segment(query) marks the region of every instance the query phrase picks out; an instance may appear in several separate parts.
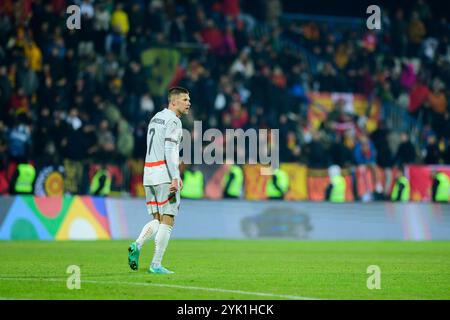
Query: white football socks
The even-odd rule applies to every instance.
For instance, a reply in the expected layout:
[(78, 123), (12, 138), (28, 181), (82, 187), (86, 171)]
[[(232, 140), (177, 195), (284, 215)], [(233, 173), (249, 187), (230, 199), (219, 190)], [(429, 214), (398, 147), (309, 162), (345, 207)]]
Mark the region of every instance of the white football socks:
[(140, 251), (143, 245), (143, 244), (155, 234), (156, 234), (159, 228), (160, 224), (159, 220), (155, 219), (145, 225), (142, 230), (136, 242)]
[(163, 256), (168, 244), (173, 227), (169, 225), (164, 224), (160, 224), (158, 231), (155, 238), (155, 250), (151, 266), (153, 267), (157, 267), (161, 266), (161, 261), (162, 263)]

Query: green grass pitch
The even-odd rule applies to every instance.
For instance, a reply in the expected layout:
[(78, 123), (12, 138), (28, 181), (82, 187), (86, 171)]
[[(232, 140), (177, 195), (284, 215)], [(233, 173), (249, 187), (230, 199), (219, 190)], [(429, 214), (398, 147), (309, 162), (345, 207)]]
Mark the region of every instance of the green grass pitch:
[[(305, 298), (326, 299), (450, 299), (450, 242), (350, 241), (296, 241), (274, 240), (244, 241), (234, 240), (171, 240), (162, 264), (177, 273), (170, 275), (155, 275), (146, 273), (153, 251), (153, 241), (148, 242), (141, 253), (139, 271), (130, 270), (127, 263), (127, 248), (130, 241), (0, 241), (0, 299), (172, 299), (176, 300), (195, 299), (239, 300), (256, 299), (301, 299)], [(67, 289), (68, 274), (67, 268), (72, 264), (80, 267), (81, 289)], [(381, 288), (368, 290), (367, 281), (372, 274), (366, 273), (369, 265), (378, 265), (381, 271)]]

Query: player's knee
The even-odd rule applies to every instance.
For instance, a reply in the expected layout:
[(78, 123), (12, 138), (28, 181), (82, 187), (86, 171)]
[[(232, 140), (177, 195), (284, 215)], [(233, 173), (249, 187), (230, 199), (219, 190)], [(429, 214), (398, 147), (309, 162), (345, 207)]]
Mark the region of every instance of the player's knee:
[(165, 214), (163, 215), (162, 216), (161, 223), (172, 226), (174, 225), (174, 216), (172, 215)]

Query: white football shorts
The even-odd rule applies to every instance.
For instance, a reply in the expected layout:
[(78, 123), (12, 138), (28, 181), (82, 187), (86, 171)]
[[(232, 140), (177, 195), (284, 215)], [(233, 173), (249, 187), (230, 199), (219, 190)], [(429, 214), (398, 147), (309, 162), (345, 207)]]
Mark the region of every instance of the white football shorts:
[(151, 215), (158, 213), (161, 215), (170, 215), (175, 216), (178, 214), (180, 203), (180, 194), (179, 190), (175, 193), (169, 193), (170, 183), (163, 183), (163, 184), (148, 186), (144, 186), (145, 190), (146, 198), (146, 202), (148, 213)]

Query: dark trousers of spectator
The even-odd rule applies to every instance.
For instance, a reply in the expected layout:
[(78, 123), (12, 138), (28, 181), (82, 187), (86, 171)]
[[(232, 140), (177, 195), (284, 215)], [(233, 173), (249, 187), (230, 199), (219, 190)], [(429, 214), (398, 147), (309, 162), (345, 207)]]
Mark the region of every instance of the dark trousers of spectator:
[(411, 43), (411, 41), (408, 45), (408, 57), (418, 57), (420, 56), (420, 52), (421, 44), (419, 43)]
[(439, 139), (443, 138), (441, 137), (448, 138), (449, 133), (448, 130), (450, 129), (448, 123), (450, 121), (445, 119), (444, 115), (432, 111), (431, 115), (432, 123), (432, 127), (433, 129), (436, 133), (438, 139)]

